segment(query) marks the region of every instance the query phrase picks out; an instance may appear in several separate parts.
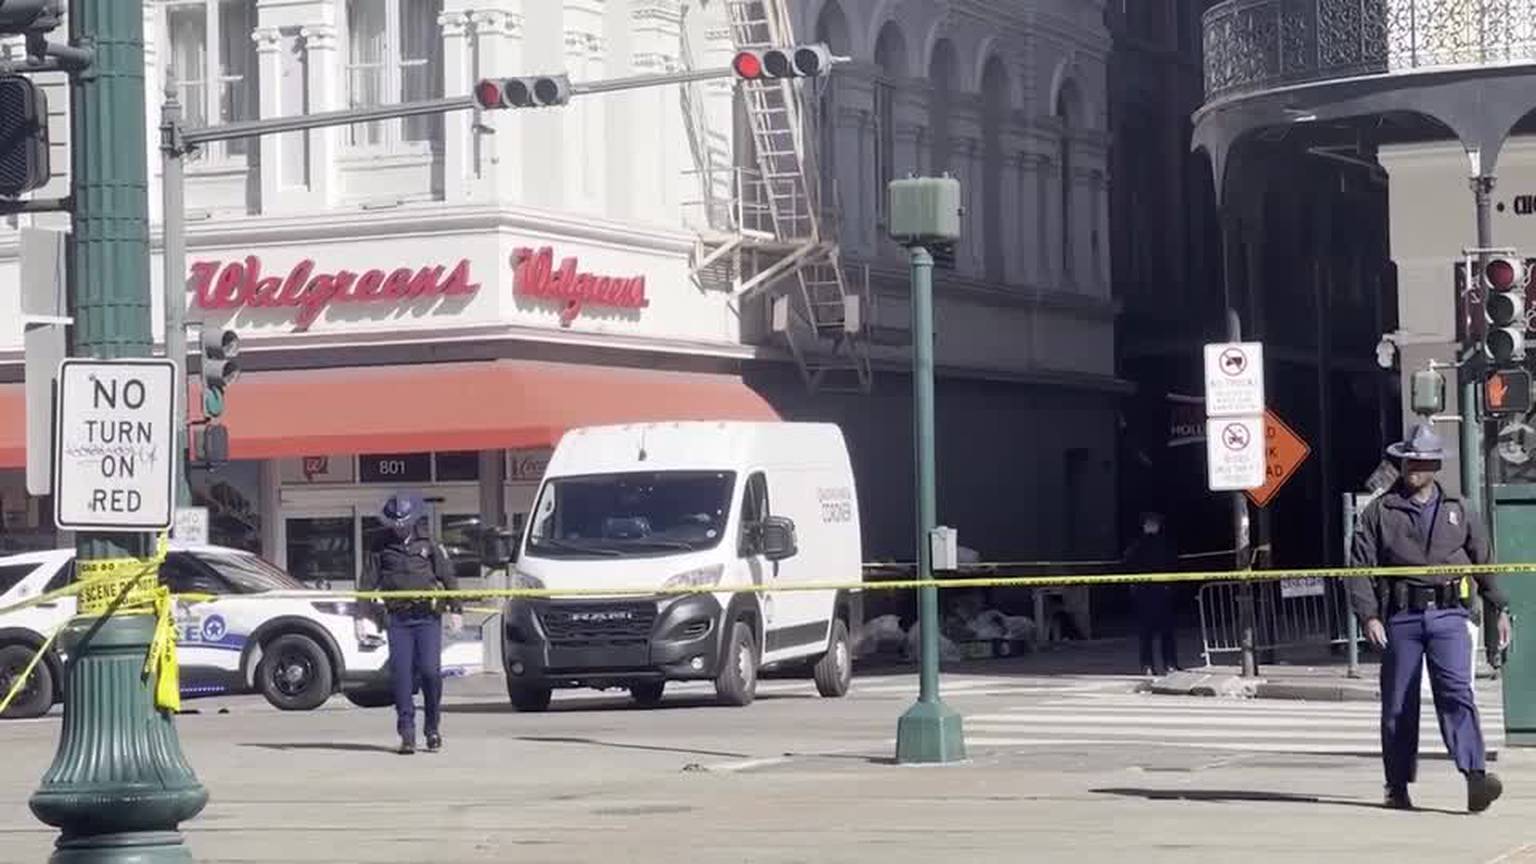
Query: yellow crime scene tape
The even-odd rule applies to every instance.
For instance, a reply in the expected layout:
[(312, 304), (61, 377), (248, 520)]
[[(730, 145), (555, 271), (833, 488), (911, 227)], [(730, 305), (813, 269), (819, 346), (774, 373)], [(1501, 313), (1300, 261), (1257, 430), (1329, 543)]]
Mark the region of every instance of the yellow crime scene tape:
[[(77, 597), (77, 618), (106, 617), (116, 614), (155, 614), (156, 623), (143, 671), (144, 677), (154, 677), (156, 705), (163, 710), (176, 711), (180, 709), (179, 673), (175, 649), (175, 630), (172, 612), (174, 598), (168, 588), (159, 583), (159, 571), (168, 551), (168, 537), (162, 533), (158, 538), (155, 552), (145, 559), (129, 557), (80, 561), (77, 567), (77, 581), (71, 585), (1, 610), (0, 615), (72, 595)], [(19, 693), (65, 625), (54, 629), (0, 702), (1, 715)]]
[[(1188, 571), (1153, 573), (1086, 574), (1051, 574), (858, 581), (836, 581), (766, 585), (687, 586), (675, 588), (625, 586), (598, 588), (526, 588), (405, 591), (326, 591), (326, 595), (366, 601), (411, 600), (557, 599), (561, 598), (709, 594), (768, 594), (837, 591), (879, 592), (933, 588), (941, 590), (976, 588), (1049, 587), (1198, 582), (1249, 582), (1335, 578), (1383, 578), (1414, 576), (1462, 576), (1461, 596), (1469, 596), (1472, 575), (1536, 574), (1536, 563), (1487, 564)], [(71, 595), (79, 595), (80, 617), (92, 617), (128, 612), (141, 613), (150, 606), (158, 621), (143, 674), (156, 676), (156, 705), (172, 712), (180, 709), (179, 678), (175, 654), (175, 631), (171, 613), (175, 599), (207, 599), (209, 595), (174, 595), (158, 582), (158, 569), (166, 554), (166, 539), (162, 534), (155, 554), (149, 559), (123, 558), (81, 563), (79, 583), (0, 609), (2, 615)], [(56, 630), (0, 703), (0, 714), (7, 708), (57, 634)], [(289, 599), (296, 594), (275, 590), (244, 598)], [(466, 611), (496, 614), (498, 609), (472, 608)], [(911, 564), (892, 564), (881, 567), (911, 569)], [(1003, 565), (981, 565), (976, 569), (995, 569)], [(1209, 552), (1187, 557), (1209, 557)], [(1094, 562), (1072, 562), (1081, 567)]]

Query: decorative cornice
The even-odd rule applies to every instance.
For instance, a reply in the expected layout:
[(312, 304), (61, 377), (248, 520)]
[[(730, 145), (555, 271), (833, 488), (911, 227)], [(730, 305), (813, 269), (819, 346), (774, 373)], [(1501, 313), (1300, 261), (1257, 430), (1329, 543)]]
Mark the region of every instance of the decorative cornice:
[(279, 52), (281, 48), (281, 33), (279, 29), (274, 27), (256, 28), (249, 36), (256, 45), (257, 52), (261, 54), (270, 54)]
[(437, 22), (442, 31), (443, 38), (463, 38), (469, 30), (470, 17), (467, 13), (460, 11), (443, 11), (437, 18)]
[(502, 10), (477, 10), (469, 13), (470, 26), (477, 35), (496, 36), (522, 36), (524, 29), (524, 19), (522, 15), (514, 12)]
[(334, 25), (327, 23), (319, 23), (305, 26), (300, 30), (300, 35), (304, 42), (306, 51), (335, 51), (338, 47), (338, 28)]

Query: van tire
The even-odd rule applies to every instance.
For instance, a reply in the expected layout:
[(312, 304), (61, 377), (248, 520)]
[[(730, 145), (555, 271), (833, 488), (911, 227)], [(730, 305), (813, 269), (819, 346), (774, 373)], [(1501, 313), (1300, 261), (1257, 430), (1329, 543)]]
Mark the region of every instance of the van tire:
[(823, 697), (839, 698), (847, 694), (851, 686), (852, 678), (852, 658), (850, 640), (846, 623), (841, 618), (833, 619), (828, 650), (815, 665), (813, 675), (818, 693)]
[(262, 659), (257, 668), (257, 683), (259, 690), (271, 705), (284, 711), (307, 711), (316, 709), (327, 701), (334, 692), (335, 671), (327, 653), (312, 637), (298, 633), (287, 633), (274, 638), (262, 645)]
[[(5, 719), (25, 719), (43, 716), (52, 708), (55, 695), (54, 677), (48, 663), (40, 660), (32, 671), (30, 679), (1, 717)], [(26, 644), (9, 644), (0, 647), (0, 700), (4, 699), (15, 679), (24, 671), (37, 651)]]
[(541, 713), (548, 709), (552, 700), (552, 688), (541, 686), (516, 683), (508, 681), (507, 688), (509, 700), (518, 713)]
[(665, 681), (642, 681), (632, 684), (629, 689), (632, 699), (639, 706), (645, 708), (652, 708), (661, 704), (665, 687)]
[(757, 660), (755, 642), (752, 629), (746, 622), (738, 621), (733, 626), (722, 666), (715, 681), (717, 699), (723, 706), (744, 707), (751, 704), (754, 699), (757, 680)]

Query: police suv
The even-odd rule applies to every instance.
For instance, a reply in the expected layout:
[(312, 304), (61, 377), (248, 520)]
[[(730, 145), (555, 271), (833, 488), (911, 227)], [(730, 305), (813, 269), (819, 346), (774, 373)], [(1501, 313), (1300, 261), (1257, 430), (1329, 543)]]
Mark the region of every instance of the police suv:
[[(356, 624), (354, 602), (343, 595), (311, 589), (253, 553), (222, 546), (173, 546), (161, 568), (161, 579), (177, 594), (212, 595), (212, 599), (177, 599), (175, 617), (181, 689), (184, 697), (260, 692), (277, 709), (311, 711), (339, 691), (360, 707), (379, 707), (391, 703), (387, 677), (387, 651), (383, 634)], [(75, 615), (76, 599), (68, 597), (0, 615), (0, 699), (5, 695), (48, 635)], [(0, 611), (68, 585), (74, 577), (75, 550), (63, 549), (0, 557)], [(62, 664), (56, 651), (49, 651), (4, 715), (8, 718), (36, 717), (45, 713), (62, 698)]]

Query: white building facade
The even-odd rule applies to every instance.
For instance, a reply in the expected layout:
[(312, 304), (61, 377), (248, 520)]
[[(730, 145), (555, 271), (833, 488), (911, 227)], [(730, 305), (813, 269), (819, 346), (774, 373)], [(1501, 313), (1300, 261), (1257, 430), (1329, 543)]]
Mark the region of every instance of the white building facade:
[[(853, 325), (872, 372), (861, 393), (813, 391), (796, 370), (805, 364), (770, 321), (782, 283), (740, 288), (777, 251), (747, 243), (707, 260), (745, 233), (741, 175), (762, 164), (739, 86), (730, 79), (576, 98), (557, 110), (468, 111), (208, 145), (186, 163), (187, 317), (240, 332), (247, 372), (228, 393), (233, 464), (195, 479), (200, 502), (216, 509), (215, 539), (252, 547), (304, 577), (351, 578), (374, 508), (396, 484), (422, 485), (437, 499), (445, 533), (483, 517), (517, 523), (547, 448), (572, 423), (699, 416), (771, 416), (838, 420), (856, 452), (871, 557), (911, 558), (910, 378), (905, 252), (884, 237), (884, 183), (911, 172), (956, 174), (966, 188), (965, 235), (937, 281), (941, 516), (986, 557), (1038, 552), (1044, 557), (1112, 552), (1115, 440), (1114, 307), (1109, 297), (1105, 65), (1109, 46), (1100, 3), (1070, 0), (403, 0), (149, 0), (145, 5), (147, 81), (172, 81), (190, 126), (469, 94), (479, 78), (564, 71), (577, 81), (729, 65), (749, 17), (772, 17), (798, 42), (823, 41), (847, 60), (828, 81), (796, 84), (806, 117), (800, 155), (845, 292), (860, 299)], [(0, 330), (0, 523), (10, 546), (53, 542), (44, 505), (19, 493), (23, 442), (20, 326)], [(161, 314), (158, 85), (148, 100), (157, 335)], [(17, 307), (17, 226), (60, 224), (45, 216), (12, 218), (0, 235), (0, 302)], [(67, 189), (67, 91), (51, 87), (56, 181), (40, 197)], [(431, 422), (396, 422), (415, 403)], [(706, 264), (735, 260), (723, 278)], [(384, 411), (371, 398), (404, 400)]]

